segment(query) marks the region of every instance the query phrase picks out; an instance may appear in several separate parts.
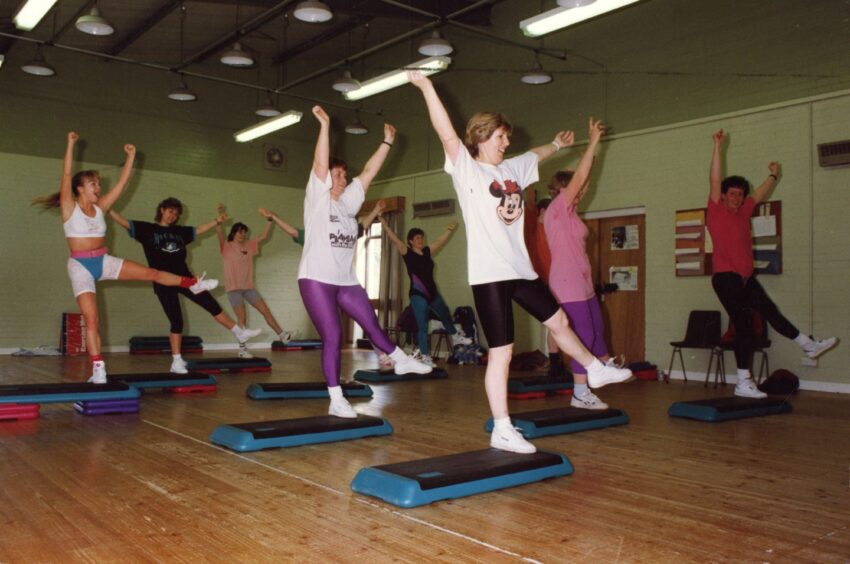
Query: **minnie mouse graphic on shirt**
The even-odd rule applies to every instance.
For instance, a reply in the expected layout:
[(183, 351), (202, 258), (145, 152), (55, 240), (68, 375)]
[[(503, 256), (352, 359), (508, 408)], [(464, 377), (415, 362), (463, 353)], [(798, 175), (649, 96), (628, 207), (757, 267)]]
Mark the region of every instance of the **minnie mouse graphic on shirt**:
[(499, 219), (506, 225), (510, 225), (517, 221), (522, 215), (523, 211), (523, 203), (521, 195), (521, 190), (518, 184), (512, 180), (505, 180), (505, 186), (502, 186), (498, 181), (494, 180), (489, 187), (490, 194), (495, 197), (500, 199), (499, 205), (496, 209)]

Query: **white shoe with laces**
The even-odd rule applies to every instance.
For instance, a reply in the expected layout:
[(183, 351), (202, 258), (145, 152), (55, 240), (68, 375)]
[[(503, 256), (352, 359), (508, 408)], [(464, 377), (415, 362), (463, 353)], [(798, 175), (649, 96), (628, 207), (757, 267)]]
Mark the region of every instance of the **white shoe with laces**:
[(809, 358), (814, 359), (835, 346), (839, 340), (835, 337), (830, 337), (830, 338), (814, 341), (813, 341), (802, 348)]
[(625, 367), (625, 358), (624, 353), (616, 357), (610, 357), (608, 361), (606, 361), (605, 365), (610, 367), (621, 368)]
[(180, 374), (187, 374), (188, 370), (186, 362), (181, 358), (174, 358), (171, 365), (170, 370), (171, 373)]
[(104, 361), (96, 361), (92, 363), (92, 375), (87, 381), (88, 383), (99, 384), (107, 384), (107, 375)]
[(394, 363), (394, 370), (396, 374), (401, 375), (410, 373), (425, 374), (431, 373), (434, 368), (410, 356), (405, 355), (404, 359)]
[(595, 360), (587, 370), (588, 384), (590, 388), (600, 388), (610, 384), (626, 382), (633, 377), (631, 370), (624, 368), (619, 368), (602, 364), (601, 361)]
[(593, 410), (603, 410), (608, 409), (609, 406), (597, 397), (592, 391), (589, 390), (580, 396), (574, 394), (571, 400), (570, 405), (577, 408)]
[(536, 447), (524, 438), (515, 427), (511, 426), (500, 429), (494, 426), (491, 436), (490, 445), (494, 448), (501, 450), (523, 454), (530, 454), (536, 452)]
[(472, 340), (461, 332), (459, 332), (451, 335), (452, 346), (468, 345), (472, 344)]
[(346, 399), (343, 398), (339, 400), (331, 401), (328, 411), (328, 415), (343, 418), (357, 418), (358, 414)]
[(253, 329), (243, 328), (235, 324), (233, 331), (237, 338), (240, 343), (240, 347), (247, 341), (259, 335), (263, 331), (260, 329)]
[(394, 364), (390, 357), (386, 353), (380, 352), (378, 355), (378, 369), (379, 373), (392, 373), (394, 370)]
[(250, 353), (244, 343), (240, 345), (238, 353), (238, 357), (244, 359), (250, 359), (254, 358), (253, 354)]
[(423, 354), (418, 350), (411, 356), (416, 360), (433, 368), (436, 367), (436, 363), (435, 363), (430, 355)]
[(292, 332), (283, 330), (278, 336), (280, 341), (285, 345), (289, 344), (289, 342), (293, 339), (293, 335)]
[(767, 394), (757, 389), (757, 388), (752, 378), (741, 378), (736, 384), (734, 396), (758, 399), (768, 398)]
[(218, 280), (214, 279), (205, 279), (206, 272), (204, 272), (189, 289), (193, 294), (199, 294), (205, 291), (209, 291), (215, 289), (219, 284)]

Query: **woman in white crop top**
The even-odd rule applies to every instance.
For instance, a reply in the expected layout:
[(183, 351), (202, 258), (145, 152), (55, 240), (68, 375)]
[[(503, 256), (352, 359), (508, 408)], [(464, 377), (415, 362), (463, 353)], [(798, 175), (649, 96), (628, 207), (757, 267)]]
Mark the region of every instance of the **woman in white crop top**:
[(92, 363), (92, 375), (88, 381), (101, 385), (107, 382), (105, 364), (102, 358), (95, 284), (96, 280), (135, 280), (150, 281), (169, 286), (184, 286), (197, 293), (214, 288), (218, 281), (183, 277), (149, 268), (134, 262), (110, 256), (105, 246), (106, 224), (103, 216), (114, 204), (123, 191), (130, 177), (136, 152), (135, 146), (128, 144), (123, 147), (127, 157), (117, 182), (107, 193), (101, 195), (100, 177), (97, 171), (89, 170), (80, 172), (72, 177), (73, 153), (78, 134), (69, 131), (63, 165), (63, 172), (59, 193), (33, 199), (33, 203), (48, 209), (57, 207), (61, 209), (63, 226), (71, 254), (68, 263), (68, 271), (75, 297), (86, 324), (86, 344)]

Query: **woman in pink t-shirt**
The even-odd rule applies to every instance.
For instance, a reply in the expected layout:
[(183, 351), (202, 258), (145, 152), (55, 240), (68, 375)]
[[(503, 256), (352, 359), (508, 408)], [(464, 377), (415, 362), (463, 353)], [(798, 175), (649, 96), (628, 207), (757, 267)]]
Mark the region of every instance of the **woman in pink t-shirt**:
[[(267, 216), (267, 223), (259, 237), (248, 239), (249, 228), (243, 223), (235, 222), (226, 238), (220, 224), (217, 228), (224, 268), (224, 281), (228, 298), (241, 327), (246, 327), (246, 314), (245, 301), (251, 305), (261, 313), (268, 324), (283, 343), (287, 343), (291, 338), (291, 333), (282, 329), (259, 292), (254, 288), (253, 273), (253, 261), (255, 256), (259, 254), (259, 246), (266, 240), (273, 225), (273, 218)], [(239, 353), (240, 358), (252, 358), (251, 354), (241, 342)]]
[[(549, 188), (553, 198), (544, 217), (544, 226), (552, 258), (548, 283), (551, 290), (565, 312), (575, 333), (592, 354), (607, 364), (611, 361), (605, 342), (604, 325), (599, 302), (594, 290), (589, 259), (586, 252), (587, 227), (576, 213), (576, 208), (586, 192), (596, 148), (604, 132), (603, 123), (589, 118), (589, 144), (575, 171), (563, 170), (556, 173), (550, 181)], [(573, 359), (570, 366), (574, 376), (574, 390), (571, 405), (578, 408), (600, 410), (609, 408), (587, 386), (587, 369)]]

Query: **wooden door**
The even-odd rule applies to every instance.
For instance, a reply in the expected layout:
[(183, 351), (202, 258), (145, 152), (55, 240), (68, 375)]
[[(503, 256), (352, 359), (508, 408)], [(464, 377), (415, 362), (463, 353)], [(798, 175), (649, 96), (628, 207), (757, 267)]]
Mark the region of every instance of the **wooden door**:
[(587, 252), (591, 263), (594, 284), (598, 287), (617, 282), (620, 289), (603, 293), (600, 298), (609, 352), (613, 356), (624, 354), (628, 362), (645, 360), (645, 218), (642, 214), (625, 216), (584, 219), (589, 231)]

